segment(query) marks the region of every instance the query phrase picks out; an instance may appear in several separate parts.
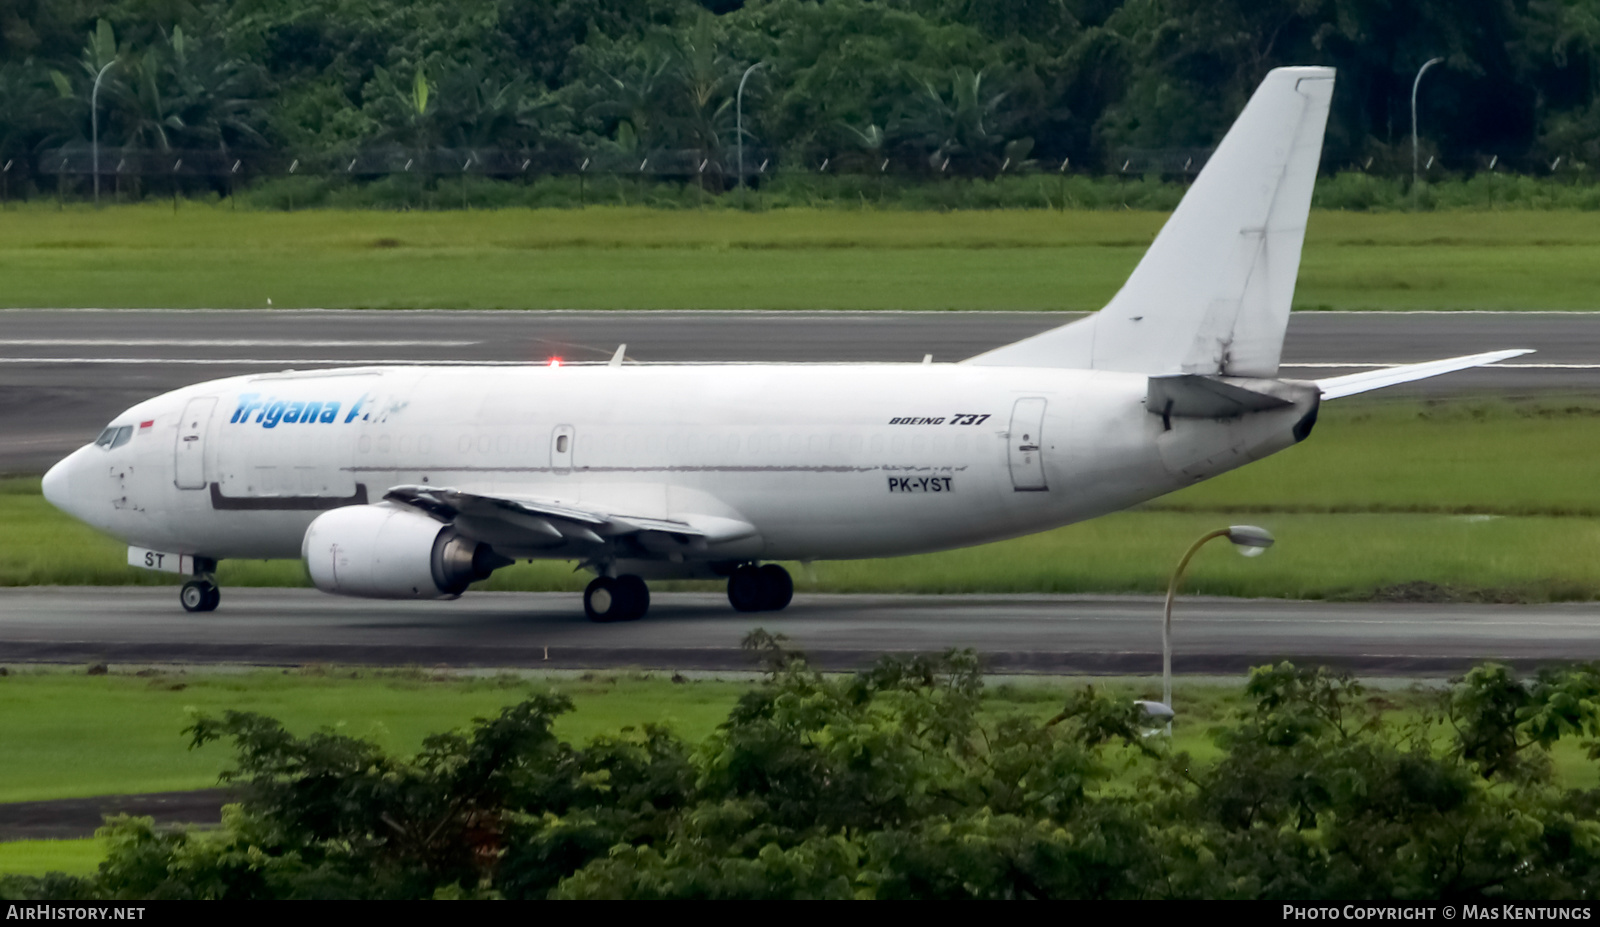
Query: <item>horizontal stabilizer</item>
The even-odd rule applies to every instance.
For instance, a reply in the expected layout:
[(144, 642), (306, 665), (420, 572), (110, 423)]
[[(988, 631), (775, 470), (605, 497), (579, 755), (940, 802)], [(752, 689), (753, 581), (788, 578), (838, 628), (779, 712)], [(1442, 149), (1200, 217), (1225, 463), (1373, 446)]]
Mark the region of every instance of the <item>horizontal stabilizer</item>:
[(1293, 399), (1262, 391), (1263, 387), (1280, 392), (1283, 384), (1272, 380), (1250, 380), (1191, 374), (1153, 376), (1149, 378), (1146, 407), (1149, 412), (1166, 416), (1189, 418), (1228, 418), (1248, 413), (1293, 405)]
[(1463, 369), (1490, 364), (1513, 357), (1534, 353), (1533, 349), (1509, 349), (1504, 350), (1373, 370), (1316, 381), (1323, 399), (1334, 399), (1448, 373)]

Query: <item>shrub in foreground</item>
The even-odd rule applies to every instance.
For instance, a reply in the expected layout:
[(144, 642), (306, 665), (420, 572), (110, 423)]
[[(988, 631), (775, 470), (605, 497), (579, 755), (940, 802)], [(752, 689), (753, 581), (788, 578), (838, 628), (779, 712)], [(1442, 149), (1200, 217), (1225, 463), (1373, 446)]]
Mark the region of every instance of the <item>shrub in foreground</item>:
[(1562, 736), (1600, 736), (1600, 667), (1585, 666), (1521, 680), (1499, 665), (1480, 666), (1455, 683), (1431, 712), (1395, 723), (1350, 677), (1286, 664), (1256, 669), (1247, 684), (1248, 707), (1214, 733), (1222, 756), (1203, 768), (1147, 731), (1136, 707), (1089, 688), (1076, 693), (1046, 722), (985, 709), (979, 668), (971, 653), (891, 660), (851, 677), (823, 677), (774, 638), (757, 631), (747, 642), (768, 662), (766, 681), (743, 696), (712, 737), (695, 747), (654, 726), (574, 746), (555, 737), (551, 723), (572, 704), (560, 695), (537, 695), (459, 733), (435, 735), (412, 757), (395, 757), (364, 741), (328, 731), (295, 738), (274, 720), (246, 712), (201, 718), (188, 731), (195, 747), (230, 739), (238, 764), (226, 776), (243, 790), (218, 833), (157, 829), (147, 819), (115, 818), (102, 831), (112, 846), (97, 876), (0, 879), (0, 898), (1128, 898), (1433, 899), (1592, 898), (1600, 888), (1600, 793), (1553, 786), (1547, 749)]

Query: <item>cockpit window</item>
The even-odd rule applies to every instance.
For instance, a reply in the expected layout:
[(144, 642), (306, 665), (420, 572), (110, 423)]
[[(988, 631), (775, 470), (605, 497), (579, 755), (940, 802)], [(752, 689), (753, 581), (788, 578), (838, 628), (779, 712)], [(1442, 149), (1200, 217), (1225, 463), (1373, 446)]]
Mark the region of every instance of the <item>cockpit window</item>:
[(107, 427), (95, 440), (94, 445), (108, 450), (117, 448), (127, 443), (131, 438), (133, 426), (122, 426), (120, 427)]

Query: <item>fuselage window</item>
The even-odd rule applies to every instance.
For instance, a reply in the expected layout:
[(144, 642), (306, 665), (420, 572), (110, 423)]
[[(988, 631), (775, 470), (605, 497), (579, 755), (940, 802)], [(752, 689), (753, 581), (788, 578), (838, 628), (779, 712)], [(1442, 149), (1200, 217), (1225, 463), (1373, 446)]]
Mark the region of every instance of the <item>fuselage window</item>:
[(558, 436), (556, 442), (556, 449), (558, 453), (566, 453), (568, 448), (569, 437), (563, 434)]

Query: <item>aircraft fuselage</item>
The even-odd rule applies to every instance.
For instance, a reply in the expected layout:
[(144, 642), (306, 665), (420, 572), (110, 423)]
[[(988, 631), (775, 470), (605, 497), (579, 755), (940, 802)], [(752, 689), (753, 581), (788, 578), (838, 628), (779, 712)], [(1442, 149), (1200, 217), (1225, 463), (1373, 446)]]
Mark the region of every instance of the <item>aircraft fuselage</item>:
[(296, 558), (311, 519), (335, 507), (379, 501), (389, 487), (409, 484), (515, 494), (663, 519), (687, 512), (746, 521), (759, 533), (706, 555), (742, 559), (837, 559), (901, 555), (982, 543), (1091, 518), (1169, 491), (1293, 444), (1293, 428), (1310, 410), (1303, 405), (1237, 420), (1166, 420), (1145, 410), (1146, 376), (1100, 371), (940, 365), (824, 365), (389, 367), (244, 376), (199, 384), (136, 404), (110, 426), (131, 429), (126, 438), (80, 449), (47, 477), (46, 493), (72, 514), (134, 545), (209, 558)]

